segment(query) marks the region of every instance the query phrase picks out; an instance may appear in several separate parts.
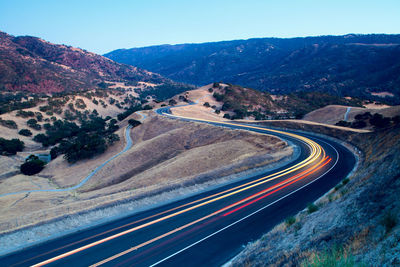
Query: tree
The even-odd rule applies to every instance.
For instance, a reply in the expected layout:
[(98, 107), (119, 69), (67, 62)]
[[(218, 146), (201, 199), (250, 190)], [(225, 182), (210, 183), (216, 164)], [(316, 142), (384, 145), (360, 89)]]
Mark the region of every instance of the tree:
[(205, 102), (203, 105), (206, 107), (210, 107), (210, 106), (209, 102)]
[(23, 142), (18, 139), (13, 139), (9, 140), (2, 138), (0, 138), (0, 154), (11, 155), (15, 155), (17, 151), (18, 152), (22, 151), (24, 148), (24, 142)]
[(381, 114), (375, 113), (369, 121), (371, 125), (372, 125), (376, 128), (384, 128), (390, 126), (390, 118), (386, 117), (383, 117)]
[(41, 133), (42, 134), (37, 134), (37, 135), (33, 137), (33, 139), (35, 142), (42, 143), (42, 145), (46, 147), (50, 145), (49, 143), (49, 139), (46, 135)]
[(340, 120), (342, 121), (340, 121), (335, 124), (336, 126), (349, 127), (351, 126), (351, 123), (346, 121)]
[(33, 175), (39, 173), (44, 168), (45, 162), (41, 161), (38, 157), (34, 155), (30, 155), (26, 160), (20, 167), (21, 172), (26, 175)]
[(363, 120), (356, 120), (351, 124), (351, 128), (362, 129), (360, 128), (365, 128), (367, 125), (367, 123)]
[(32, 136), (32, 132), (28, 129), (21, 129), (18, 133), (23, 136)]
[(225, 114), (224, 114), (223, 118), (230, 119), (231, 119), (231, 116), (227, 113)]
[(174, 99), (170, 99), (169, 101), (169, 105), (172, 106), (176, 105), (177, 103)]
[(132, 127), (135, 127), (141, 124), (141, 122), (137, 120), (133, 119), (129, 119), (128, 122)]

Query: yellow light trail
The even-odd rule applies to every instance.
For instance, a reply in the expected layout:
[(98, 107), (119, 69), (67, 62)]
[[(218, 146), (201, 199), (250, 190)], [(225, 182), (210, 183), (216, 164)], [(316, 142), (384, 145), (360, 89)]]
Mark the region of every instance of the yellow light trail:
[[(319, 144), (305, 137), (290, 133), (283, 132), (278, 130), (266, 129), (259, 127), (247, 125), (238, 125), (241, 127), (273, 132), (292, 137), (304, 141), (311, 149), (311, 153), (306, 159), (288, 168), (272, 174), (224, 191), (180, 206), (158, 214), (150, 216), (139, 221), (141, 221), (193, 204), (200, 203), (185, 209), (165, 216), (146, 223), (113, 235), (91, 243), (86, 245), (62, 254), (32, 266), (42, 266), (69, 256), (92, 247), (127, 234), (138, 230), (187, 212), (203, 206), (228, 197), (250, 189), (301, 169), (314, 163), (322, 154), (325, 158), (325, 152)], [(208, 122), (235, 126), (239, 126), (233, 123), (194, 119), (186, 117), (172, 115), (170, 114), (164, 114), (172, 117), (193, 120), (200, 122)], [(205, 202), (199, 203), (199, 202), (206, 200)]]

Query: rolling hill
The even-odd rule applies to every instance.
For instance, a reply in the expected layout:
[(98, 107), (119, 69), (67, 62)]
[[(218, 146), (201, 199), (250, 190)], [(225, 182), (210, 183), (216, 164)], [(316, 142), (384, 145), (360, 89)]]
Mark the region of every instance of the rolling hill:
[(187, 86), (173, 82), (173, 81), (160, 75), (132, 66), (118, 63), (102, 56), (81, 49), (63, 45), (52, 44), (39, 38), (28, 36), (23, 36), (15, 37), (0, 31), (0, 91), (17, 91), (22, 90), (37, 93), (47, 93), (71, 91), (95, 89), (105, 85), (104, 82), (115, 82), (124, 83), (127, 85), (135, 86), (139, 82), (144, 82), (154, 85), (163, 85), (163, 89), (167, 88), (173, 91), (171, 96), (188, 88)]

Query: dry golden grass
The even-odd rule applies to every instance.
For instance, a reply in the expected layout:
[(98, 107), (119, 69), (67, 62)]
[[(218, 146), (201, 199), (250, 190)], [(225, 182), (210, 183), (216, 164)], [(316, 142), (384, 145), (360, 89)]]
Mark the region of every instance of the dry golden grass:
[[(333, 125), (339, 121), (344, 119), (344, 116), (346, 112), (348, 107), (344, 106), (336, 105), (330, 105), (319, 109), (315, 110), (305, 115), (303, 119), (304, 121), (308, 121), (320, 123)], [(391, 117), (395, 116), (400, 115), (400, 106), (391, 106), (384, 105), (369, 104), (365, 106), (368, 108), (352, 107), (348, 115), (348, 121), (353, 121), (357, 114), (362, 114), (366, 112), (370, 112), (372, 114), (377, 113), (381, 114), (386, 117)]]
[[(212, 106), (216, 106), (217, 109), (220, 109), (224, 103), (216, 101), (212, 94), (216, 91), (220, 90), (213, 88), (213, 92), (209, 92), (208, 89), (212, 87), (213, 83), (208, 85), (204, 86), (197, 89), (193, 90), (187, 92), (187, 98), (191, 101), (198, 103), (193, 105), (187, 106), (187, 105), (180, 107), (176, 107), (171, 109), (172, 114), (180, 116), (189, 117), (208, 120), (219, 121), (223, 121), (223, 115), (226, 113), (222, 110), (220, 114), (215, 113), (213, 108), (204, 106), (204, 103), (208, 102)], [(227, 85), (221, 84), (219, 85), (223, 87)], [(186, 102), (181, 104), (187, 104)]]
[[(292, 149), (279, 139), (270, 136), (255, 134), (237, 130), (230, 130), (198, 123), (190, 123), (159, 117), (148, 111), (150, 117), (141, 125), (133, 129), (131, 133), (134, 145), (129, 151), (112, 161), (102, 169), (86, 184), (77, 191), (67, 192), (39, 192), (9, 196), (0, 198), (0, 232), (6, 232), (61, 217), (112, 205), (129, 200), (141, 199), (158, 194), (166, 190), (171, 190), (217, 179), (212, 174), (218, 173), (219, 177), (243, 171), (249, 168), (263, 166), (291, 155)], [(96, 167), (113, 155), (121, 151), (124, 146), (123, 129), (119, 129), (118, 133), (122, 140), (108, 149), (106, 153), (95, 158), (70, 165), (61, 157), (49, 163), (39, 175), (29, 177), (19, 174), (0, 180), (0, 193), (4, 193), (41, 188), (47, 189), (72, 186), (78, 183)], [(16, 156), (15, 159), (0, 157), (0, 168), (12, 163), (16, 169), (24, 158)]]

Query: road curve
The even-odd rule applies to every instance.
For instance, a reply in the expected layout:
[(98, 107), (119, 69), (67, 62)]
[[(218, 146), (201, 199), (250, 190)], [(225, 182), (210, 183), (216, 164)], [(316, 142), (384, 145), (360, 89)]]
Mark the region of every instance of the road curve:
[[(41, 192), (65, 192), (75, 190), (81, 187), (87, 183), (98, 171), (108, 164), (108, 163), (127, 151), (131, 148), (133, 144), (130, 135), (130, 130), (132, 129), (131, 125), (128, 125), (125, 129), (124, 137), (125, 135), (126, 144), (123, 150), (108, 159), (103, 163), (97, 167), (87, 176), (83, 179), (77, 184), (71, 187), (66, 188), (52, 189), (43, 189), (29, 190), (25, 190), (14, 192), (7, 193), (3, 194), (0, 194), (0, 198), (3, 197), (13, 195), (32, 193)], [(135, 113), (141, 116), (140, 122), (141, 121), (142, 122), (146, 119), (146, 115), (139, 111)]]
[(188, 265), (192, 266), (221, 265), (240, 251), (243, 245), (257, 238), (287, 217), (305, 208), (308, 203), (314, 201), (348, 175), (355, 165), (354, 155), (343, 146), (330, 140), (306, 134), (301, 134), (294, 131), (281, 131), (258, 126), (244, 125), (227, 122), (216, 122), (180, 117), (169, 114), (169, 108), (162, 108), (156, 112), (174, 119), (197, 121), (234, 129), (243, 129), (260, 133), (274, 135), (287, 140), (299, 146), (301, 150), (300, 157), (293, 162), (273, 171), (211, 190), (182, 200), (120, 219), (7, 255), (0, 259), (1, 264), (8, 266), (42, 266), (46, 265), (63, 266), (152, 266), (156, 265), (165, 266)]

